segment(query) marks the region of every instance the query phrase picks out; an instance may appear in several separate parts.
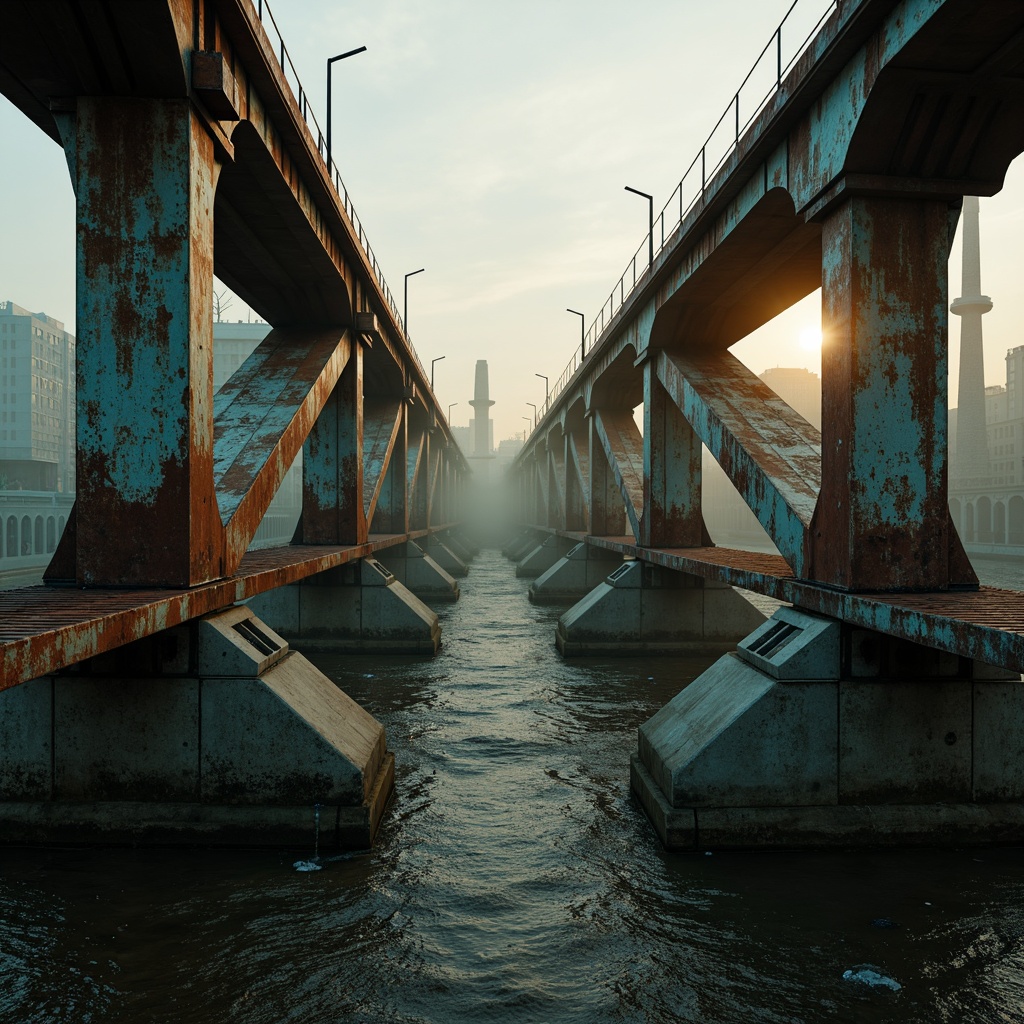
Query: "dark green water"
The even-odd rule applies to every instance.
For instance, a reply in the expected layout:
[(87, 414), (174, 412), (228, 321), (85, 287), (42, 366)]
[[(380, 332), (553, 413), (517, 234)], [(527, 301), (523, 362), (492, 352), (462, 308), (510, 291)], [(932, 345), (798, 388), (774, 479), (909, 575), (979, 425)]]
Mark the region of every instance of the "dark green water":
[[(526, 586), (496, 552), (483, 552), (464, 583), (462, 600), (444, 613), (444, 646), (438, 658), (318, 658), (318, 665), (383, 722), (397, 759), (397, 797), (374, 850), (306, 875), (292, 870), (296, 854), (191, 850), (0, 850), (0, 1021), (7, 1022), (568, 1022), (1024, 1022), (1024, 854), (1017, 849), (836, 854), (666, 855), (628, 793), (628, 762), (637, 726), (704, 668), (704, 661), (561, 661), (553, 647), (557, 611), (530, 606)], [(901, 984), (899, 993), (844, 981), (843, 972), (866, 962)]]

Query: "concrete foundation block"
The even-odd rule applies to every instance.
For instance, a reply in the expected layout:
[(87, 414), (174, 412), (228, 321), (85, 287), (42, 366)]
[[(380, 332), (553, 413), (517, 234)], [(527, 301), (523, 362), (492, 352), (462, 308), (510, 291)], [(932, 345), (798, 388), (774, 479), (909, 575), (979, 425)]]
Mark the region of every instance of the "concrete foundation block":
[(574, 603), (598, 586), (610, 573), (623, 564), (622, 556), (614, 552), (580, 543), (575, 545), (560, 559), (534, 580), (529, 591), (529, 600), (538, 604)]
[[(103, 675), (86, 662), (73, 673), (22, 685), (25, 696), (4, 700), (4, 729), (33, 739), (5, 749), (7, 777), (28, 780), (5, 790), (0, 808), (0, 838), (16, 842), (117, 842), (297, 845), (312, 850), (315, 812), (319, 814), (321, 851), (369, 847), (394, 787), (394, 765), (381, 726), (302, 656), (293, 652), (245, 607), (236, 607), (191, 624), (188, 648), (196, 653), (191, 676), (160, 674), (178, 659), (162, 659), (164, 651), (176, 649), (160, 633), (149, 639), (151, 657), (125, 661), (149, 665), (149, 675)], [(53, 752), (45, 778), (39, 750)], [(18, 759), (33, 769), (18, 776)]]
[[(749, 630), (751, 622), (763, 623), (763, 615), (732, 588), (707, 588), (703, 579), (667, 570), (638, 561), (628, 561), (621, 564), (600, 584), (561, 617), (556, 628), (556, 645), (564, 656), (601, 653), (626, 655), (635, 653), (664, 654), (724, 651), (732, 648)], [(730, 632), (722, 622), (732, 623), (738, 632)], [(731, 606), (736, 610), (730, 619), (725, 610)], [(713, 605), (708, 609), (707, 596), (710, 591)]]
[(368, 797), (386, 750), (383, 727), (297, 652), (292, 652), (257, 679), (204, 679), (202, 683), (202, 786), (204, 803), (298, 805), (312, 808), (315, 803), (358, 806)]
[(980, 801), (1019, 801), (1024, 793), (1024, 683), (1017, 681), (984, 681), (973, 684), (973, 720), (972, 724), (973, 768), (973, 799)]
[(431, 535), (426, 542), (425, 551), (443, 570), (453, 577), (462, 578), (468, 575), (467, 563), (460, 558), (441, 540), (435, 535)]
[(7, 800), (44, 800), (52, 797), (52, 757), (53, 681), (48, 677), (31, 681), (0, 692), (0, 791)]
[(54, 758), (53, 799), (77, 801), (194, 801), (200, 799), (199, 772), (199, 684), (197, 679), (98, 678), (65, 676), (55, 679), (53, 736)]
[(412, 542), (382, 551), (380, 560), (399, 582), (417, 597), (429, 604), (454, 602), (460, 597), (458, 582), (418, 545)]
[(503, 555), (510, 560), (517, 563), (528, 553), (540, 544), (547, 534), (531, 529), (527, 529), (521, 532), (502, 548)]
[(461, 561), (468, 566), (477, 552), (469, 545), (464, 543), (461, 535), (449, 531), (442, 536), (442, 543)]
[(972, 798), (972, 683), (968, 680), (941, 680), (906, 682), (887, 680), (843, 680), (839, 693), (839, 798), (843, 804), (925, 804), (935, 802), (969, 802)]
[(516, 564), (516, 576), (520, 578), (535, 578), (543, 574), (562, 558), (564, 551), (564, 542), (554, 535), (549, 535), (533, 548)]
[(696, 808), (734, 804), (742, 806), (807, 805), (837, 803), (837, 683), (778, 683), (734, 655), (725, 655), (639, 728), (639, 757), (671, 806)]
[[(320, 574), (300, 584), (278, 589), (271, 600), (253, 599), (248, 607), (267, 615), (274, 628), (291, 643), (308, 651), (408, 653), (434, 654), (440, 645), (440, 625), (436, 613), (405, 587), (377, 559), (365, 558), (354, 563)], [(271, 618), (278, 607), (284, 610), (283, 623)], [(292, 594), (279, 595), (281, 590)]]
[[(918, 657), (920, 647), (792, 608), (780, 608), (770, 620), (743, 641), (736, 653), (720, 659), (639, 729), (638, 751), (631, 768), (631, 787), (669, 849), (1023, 842), (1024, 833), (1024, 682), (975, 677), (976, 667), (932, 651)], [(910, 679), (892, 676), (906, 667)]]

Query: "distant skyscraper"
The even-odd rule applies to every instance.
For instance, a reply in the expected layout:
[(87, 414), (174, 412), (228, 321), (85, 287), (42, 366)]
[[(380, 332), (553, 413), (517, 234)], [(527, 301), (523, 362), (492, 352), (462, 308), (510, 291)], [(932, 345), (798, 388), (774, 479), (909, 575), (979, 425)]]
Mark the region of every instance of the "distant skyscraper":
[(473, 457), (487, 457), (491, 455), (491, 434), (489, 410), (495, 403), (489, 399), (488, 365), (486, 360), (478, 360), (476, 364), (474, 398), (469, 404), (474, 408), (473, 429)]
[(981, 294), (980, 262), (979, 202), (977, 197), (965, 196), (963, 206), (962, 295), (953, 301), (950, 311), (961, 317), (961, 337), (957, 417), (957, 437), (952, 470), (953, 478), (961, 482), (971, 479), (984, 480), (990, 476), (990, 462), (986, 426), (982, 316), (994, 306), (989, 297)]
[(37, 491), (73, 493), (75, 488), (75, 371), (75, 337), (64, 330), (63, 323), (44, 313), (33, 313), (10, 301), (0, 302), (0, 477), (8, 488)]

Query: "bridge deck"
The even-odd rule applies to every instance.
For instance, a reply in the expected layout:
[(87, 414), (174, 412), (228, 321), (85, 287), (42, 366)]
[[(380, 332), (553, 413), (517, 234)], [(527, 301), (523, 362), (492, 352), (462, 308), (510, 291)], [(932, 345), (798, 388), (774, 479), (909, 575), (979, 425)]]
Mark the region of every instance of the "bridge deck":
[(846, 593), (796, 579), (784, 559), (778, 555), (719, 547), (686, 548), (643, 548), (631, 537), (597, 537), (569, 531), (548, 531), (669, 568), (761, 593), (837, 619), (1010, 670), (1024, 672), (1024, 593), (985, 585), (978, 590), (917, 593)]
[(79, 589), (36, 586), (0, 592), (0, 690), (49, 673), (270, 590), (425, 535), (436, 530), (371, 536), (366, 544), (350, 546), (297, 545), (247, 552), (236, 575), (190, 589)]

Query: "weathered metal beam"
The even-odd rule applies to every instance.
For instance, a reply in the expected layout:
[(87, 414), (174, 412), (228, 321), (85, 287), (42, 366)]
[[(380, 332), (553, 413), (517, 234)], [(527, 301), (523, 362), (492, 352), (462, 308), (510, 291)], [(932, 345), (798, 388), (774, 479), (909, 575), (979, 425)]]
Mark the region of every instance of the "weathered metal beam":
[(702, 512), (701, 495), (702, 443), (658, 378), (655, 360), (648, 359), (643, 366), (644, 380), (643, 481), (644, 491), (640, 541), (647, 546), (701, 546), (708, 543)]
[(195, 585), (225, 575), (224, 539), (213, 490), (212, 303), (213, 200), (216, 178), (213, 142), (187, 101), (81, 96), (73, 119), (63, 119), (76, 187), (78, 232), (77, 307), (77, 446), (76, 581), (81, 585)]
[(364, 511), (368, 524), (371, 523), (381, 492), (401, 425), (403, 409), (401, 400), (397, 398), (367, 398), (364, 403), (363, 465), (364, 485)]
[(548, 518), (557, 521), (553, 524), (565, 529), (566, 507), (566, 470), (564, 454), (564, 444), (553, 443), (549, 441), (548, 450), (548, 493), (552, 503)]
[(303, 450), (303, 502), (300, 531), (303, 542), (309, 544), (364, 543), (369, 533), (364, 505), (363, 402), (363, 347), (358, 343), (352, 347), (349, 360), (307, 438)]
[[(609, 410), (595, 409), (593, 417), (593, 428), (616, 485), (634, 536), (640, 540), (644, 501), (644, 481), (643, 440), (631, 410)], [(594, 459), (593, 447), (590, 455)]]
[(234, 572), (282, 480), (304, 443), (306, 437), (327, 402), (350, 357), (354, 344), (344, 329), (274, 329), (219, 391), (214, 400), (214, 473), (220, 516), (226, 532), (226, 569)]
[(819, 485), (821, 442), (819, 433), (731, 354), (685, 354), (662, 352), (658, 359), (658, 378), (673, 401), (721, 466), (798, 577), (807, 575), (805, 536), (813, 515)]
[(972, 570), (964, 577), (964, 560), (949, 554), (960, 545), (951, 526), (947, 503), (947, 290), (948, 202), (886, 199), (853, 195), (827, 213), (823, 223), (823, 291), (822, 416), (828, 430), (822, 453), (821, 492), (811, 532), (811, 578), (850, 590), (944, 590), (952, 586), (978, 584)]

